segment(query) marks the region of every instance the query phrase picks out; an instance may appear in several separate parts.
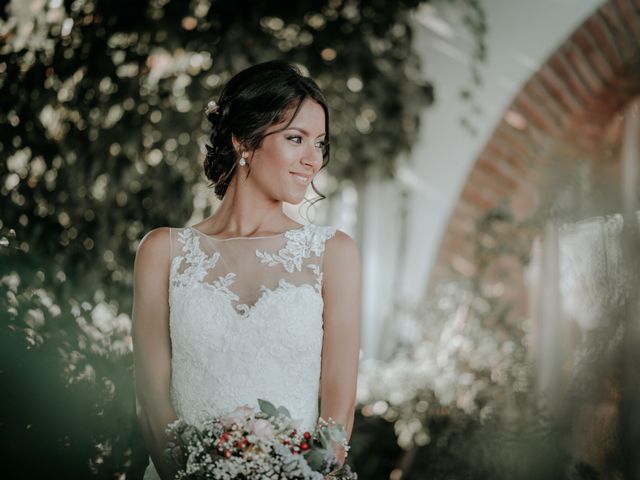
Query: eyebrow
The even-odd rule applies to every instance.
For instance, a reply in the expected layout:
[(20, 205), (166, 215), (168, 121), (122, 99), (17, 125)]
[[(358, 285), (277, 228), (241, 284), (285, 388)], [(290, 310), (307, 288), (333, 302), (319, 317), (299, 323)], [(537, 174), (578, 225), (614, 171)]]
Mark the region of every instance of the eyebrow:
[[(311, 135), (306, 130), (296, 127), (290, 127), (286, 129), (289, 130), (296, 130), (306, 135)], [(319, 135), (315, 138), (318, 138), (322, 136), (326, 136), (326, 133), (323, 133)]]

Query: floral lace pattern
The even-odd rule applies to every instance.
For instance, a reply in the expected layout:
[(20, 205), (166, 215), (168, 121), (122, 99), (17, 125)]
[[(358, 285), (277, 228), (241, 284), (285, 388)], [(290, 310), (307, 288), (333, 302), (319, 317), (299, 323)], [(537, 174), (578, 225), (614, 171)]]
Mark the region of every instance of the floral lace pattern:
[(313, 252), (317, 258), (323, 254), (325, 241), (335, 234), (335, 229), (326, 228), (320, 229), (305, 228), (297, 230), (292, 230), (284, 233), (288, 240), (285, 247), (280, 250), (277, 254), (273, 254), (256, 250), (256, 255), (261, 259), (262, 263), (273, 266), (279, 263), (283, 265), (287, 272), (292, 273), (296, 268), (299, 272), (302, 267), (302, 260), (309, 257)]
[[(288, 408), (293, 418), (300, 420), (300, 428), (308, 430), (314, 428), (319, 412), (319, 387), (323, 333), (322, 258), (326, 241), (335, 234), (335, 228), (308, 225), (302, 229), (286, 231), (283, 238), (237, 239), (233, 241), (248, 248), (236, 256), (237, 262), (252, 262), (274, 274), (278, 285), (271, 289), (261, 284), (257, 301), (250, 306), (247, 302), (235, 304), (240, 298), (238, 288), (264, 279), (250, 279), (233, 271), (226, 271), (222, 275), (210, 274), (225, 265), (230, 270), (236, 264), (225, 256), (224, 248), (231, 248), (228, 242), (207, 251), (207, 240), (187, 228), (174, 230), (176, 245), (171, 263), (169, 283), (170, 327), (172, 350), (171, 401), (178, 416), (190, 422), (198, 423), (204, 414), (221, 415), (245, 404), (256, 407), (258, 397)], [(151, 463), (144, 474), (146, 480), (159, 478)], [(270, 252), (267, 245), (277, 245)], [(253, 258), (246, 252), (255, 252)], [(300, 277), (310, 280), (301, 282)]]
[[(171, 263), (170, 281), (172, 285), (187, 287), (197, 282), (201, 282), (207, 274), (207, 271), (216, 265), (220, 257), (220, 253), (216, 252), (211, 256), (207, 256), (205, 252), (199, 248), (199, 239), (188, 231), (179, 232), (180, 240), (184, 245), (185, 255), (172, 258)], [(182, 272), (178, 270), (184, 260), (188, 264), (187, 268)]]

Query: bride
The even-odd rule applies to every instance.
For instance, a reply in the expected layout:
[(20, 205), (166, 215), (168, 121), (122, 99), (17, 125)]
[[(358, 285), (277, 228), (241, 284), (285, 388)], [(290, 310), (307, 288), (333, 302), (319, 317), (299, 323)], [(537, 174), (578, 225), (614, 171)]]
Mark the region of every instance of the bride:
[[(212, 131), (203, 168), (221, 203), (214, 214), (196, 225), (182, 228), (160, 227), (147, 233), (138, 247), (134, 268), (133, 333), (137, 413), (150, 458), (144, 479), (173, 479), (174, 469), (164, 459), (163, 450), (168, 440), (165, 427), (179, 417), (195, 423), (204, 415), (223, 415), (242, 405), (257, 407), (258, 397), (286, 407), (304, 430), (312, 431), (319, 417), (342, 424), (349, 440), (353, 426), (359, 353), (361, 276), (359, 251), (352, 237), (332, 227), (296, 223), (284, 213), (283, 202), (299, 204), (313, 178), (329, 161), (329, 120), (326, 102), (317, 84), (286, 63), (274, 60), (249, 67), (229, 80), (217, 103), (211, 102), (206, 112)], [(334, 447), (341, 464), (347, 456), (343, 446)]]

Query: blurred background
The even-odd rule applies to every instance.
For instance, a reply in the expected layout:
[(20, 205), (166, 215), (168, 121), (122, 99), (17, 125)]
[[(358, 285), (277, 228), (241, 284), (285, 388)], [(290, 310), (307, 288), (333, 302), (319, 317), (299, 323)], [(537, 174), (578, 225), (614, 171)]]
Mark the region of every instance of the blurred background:
[(142, 237), (154, 227), (190, 225), (213, 213), (218, 203), (200, 167), (209, 133), (202, 111), (234, 73), (252, 64), (276, 58), (292, 61), (322, 86), (331, 107), (332, 159), (315, 183), (327, 199), (286, 206), (287, 213), (298, 221), (333, 225), (349, 233), (360, 245), (363, 262), (362, 343), (357, 413), (348, 461), (363, 479), (640, 479), (640, 356), (638, 195), (640, 178), (640, 0), (397, 0), (281, 0), (13, 0), (0, 2), (0, 431), (3, 478), (140, 479), (148, 459), (135, 417), (131, 343), (132, 274), (135, 251)]

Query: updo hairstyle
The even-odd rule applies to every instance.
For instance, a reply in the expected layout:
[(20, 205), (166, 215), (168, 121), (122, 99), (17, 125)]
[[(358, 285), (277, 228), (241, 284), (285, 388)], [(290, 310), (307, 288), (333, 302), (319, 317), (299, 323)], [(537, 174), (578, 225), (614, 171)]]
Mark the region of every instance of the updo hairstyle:
[[(297, 68), (282, 61), (275, 60), (254, 65), (238, 73), (230, 79), (224, 88), (217, 103), (212, 101), (206, 112), (207, 118), (211, 125), (210, 145), (206, 145), (206, 156), (204, 162), (204, 172), (219, 199), (223, 199), (236, 167), (240, 155), (235, 151), (232, 141), (232, 135), (250, 151), (259, 148), (269, 126), (283, 122), (288, 112), (293, 111), (291, 119), (280, 131), (285, 130), (297, 114), (304, 100), (308, 98), (312, 99), (322, 106), (325, 116), (326, 145), (323, 154), (323, 169), (329, 161), (329, 114), (325, 98), (319, 87), (312, 79), (303, 76)], [(316, 189), (312, 182), (313, 190), (325, 199)]]

